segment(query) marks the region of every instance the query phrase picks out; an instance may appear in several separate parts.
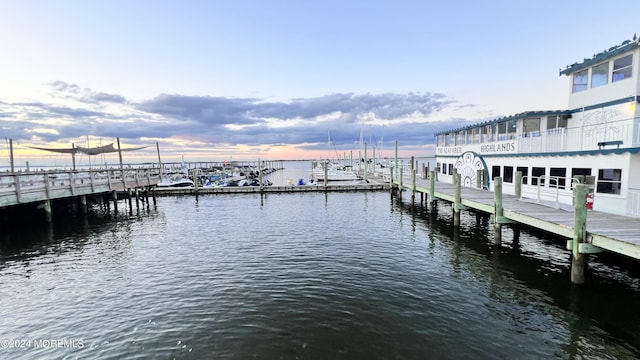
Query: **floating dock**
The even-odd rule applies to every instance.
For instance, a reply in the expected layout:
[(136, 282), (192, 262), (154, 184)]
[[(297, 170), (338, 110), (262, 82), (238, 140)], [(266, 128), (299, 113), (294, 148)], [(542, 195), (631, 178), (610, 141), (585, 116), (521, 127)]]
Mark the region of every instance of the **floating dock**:
[(390, 188), (390, 183), (374, 182), (363, 184), (341, 184), (313, 185), (261, 186), (236, 186), (196, 188), (191, 187), (187, 188), (160, 188), (156, 187), (154, 190), (156, 196), (183, 195), (225, 194), (268, 193), (290, 193), (313, 192), (334, 192), (357, 191), (388, 191)]

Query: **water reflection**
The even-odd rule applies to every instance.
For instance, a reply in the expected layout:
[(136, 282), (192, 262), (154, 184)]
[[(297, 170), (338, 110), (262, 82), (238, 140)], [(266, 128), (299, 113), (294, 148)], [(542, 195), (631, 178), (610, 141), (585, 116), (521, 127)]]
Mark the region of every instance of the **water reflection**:
[[(524, 228), (504, 227), (502, 247), (493, 245), (493, 229), (487, 216), (466, 211), (461, 214), (461, 226), (453, 227), (452, 207), (443, 202), (431, 211), (430, 204), (392, 197), (386, 192), (367, 193), (229, 194), (161, 198), (156, 209), (130, 215), (126, 207), (116, 214), (94, 209), (87, 217), (62, 225), (54, 223), (51, 229), (29, 229), (20, 243), (15, 235), (0, 244), (0, 317), (14, 326), (0, 328), (0, 336), (83, 337), (88, 348), (65, 351), (45, 350), (17, 354), (25, 357), (147, 358), (278, 358), (359, 359), (388, 358), (488, 359), (501, 358), (632, 358), (638, 355), (640, 324), (632, 310), (640, 299), (633, 265), (600, 256), (593, 258), (587, 284), (578, 287), (569, 285), (568, 255), (562, 240)], [(30, 312), (19, 312), (26, 302), (33, 305)]]
[[(415, 210), (417, 205), (397, 201), (393, 203), (416, 219), (420, 219), (429, 225), (432, 240), (440, 234), (453, 241), (450, 247), (453, 268), (458, 272), (462, 269), (473, 273), (477, 281), (489, 280), (490, 295), (505, 305), (514, 300), (522, 307), (526, 307), (540, 299), (553, 306), (542, 309), (566, 325), (569, 331), (569, 340), (564, 349), (569, 358), (577, 358), (597, 354), (603, 358), (632, 357), (639, 351), (636, 344), (640, 344), (640, 317), (634, 312), (620, 309), (632, 309), (640, 299), (640, 292), (637, 286), (637, 264), (625, 258), (611, 254), (590, 257), (590, 267), (601, 270), (588, 272), (586, 284), (579, 286), (570, 284), (570, 254), (563, 246), (566, 240), (550, 234), (522, 227), (516, 224), (503, 228), (502, 245), (493, 245), (492, 240), (492, 229), (489, 225), (487, 215), (462, 213), (463, 217), (476, 216), (475, 228), (470, 227), (471, 219), (463, 219), (461, 227), (455, 227), (449, 213), (450, 205), (439, 203), (437, 211)], [(620, 353), (616, 355), (599, 353), (613, 344)], [(533, 325), (525, 313), (523, 318), (513, 319), (529, 328)], [(631, 282), (617, 281), (622, 278)], [(523, 285), (514, 284), (514, 280)]]

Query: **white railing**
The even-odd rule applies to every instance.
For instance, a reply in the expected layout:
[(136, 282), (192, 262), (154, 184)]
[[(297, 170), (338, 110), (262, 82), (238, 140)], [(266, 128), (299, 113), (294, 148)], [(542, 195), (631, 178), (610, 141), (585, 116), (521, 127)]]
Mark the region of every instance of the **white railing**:
[(631, 216), (640, 216), (640, 189), (629, 188), (628, 193), (627, 208), (626, 215)]
[[(555, 208), (560, 208), (560, 203), (573, 205), (573, 200), (570, 204), (568, 201), (560, 201), (562, 199), (573, 199), (573, 194), (572, 190), (573, 186), (581, 182), (576, 178), (572, 178), (568, 191), (566, 184), (561, 184), (561, 180), (567, 180), (563, 177), (540, 175), (542, 176), (523, 176), (521, 182), (521, 190), (520, 199), (527, 199), (525, 198), (535, 199), (539, 204), (543, 201), (548, 201), (552, 203)], [(534, 186), (533, 182), (537, 183)]]
[(534, 134), (535, 135), (528, 134), (518, 139), (518, 148), (520, 152), (553, 152), (576, 151), (594, 150), (599, 148), (599, 143), (614, 141), (622, 141), (622, 145), (626, 147), (633, 146), (640, 143), (640, 129), (634, 132), (634, 123), (630, 120), (623, 120), (619, 121), (607, 122), (597, 124), (585, 125), (578, 127), (552, 129), (548, 131)]
[(124, 168), (123, 170), (117, 169), (110, 169), (31, 171), (10, 172), (0, 173), (0, 205), (3, 206), (26, 202), (69, 196), (92, 193), (100, 189), (112, 190), (118, 188), (146, 186), (157, 183), (159, 179), (159, 173), (157, 168)]

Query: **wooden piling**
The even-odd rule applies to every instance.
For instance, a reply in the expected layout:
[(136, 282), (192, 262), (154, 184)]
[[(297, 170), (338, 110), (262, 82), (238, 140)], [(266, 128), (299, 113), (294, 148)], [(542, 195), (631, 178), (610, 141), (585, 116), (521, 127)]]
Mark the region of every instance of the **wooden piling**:
[(87, 202), (86, 195), (81, 195), (79, 198), (80, 206), (80, 210), (82, 214), (86, 215), (87, 213)]
[(456, 227), (460, 225), (460, 219), (461, 197), (461, 178), (460, 174), (456, 171), (453, 175), (454, 185), (454, 192), (453, 215), (453, 222)]
[(403, 167), (401, 162), (401, 165), (399, 169), (399, 189), (401, 193), (403, 186)]
[(45, 217), (45, 222), (47, 223), (51, 223), (52, 221), (52, 211), (51, 204), (49, 199), (43, 201), (43, 206)]
[(415, 202), (416, 182), (416, 174), (414, 166), (414, 156), (411, 156), (411, 160), (410, 169), (411, 173), (410, 176), (412, 184), (411, 187), (411, 200), (413, 204)]
[(586, 239), (586, 225), (587, 217), (586, 198), (589, 188), (587, 184), (577, 184), (574, 188), (575, 209), (574, 214), (574, 234), (572, 244), (571, 280), (573, 284), (584, 284), (585, 258), (586, 254), (580, 253), (580, 244), (585, 243)]
[(517, 198), (521, 198), (522, 188), (522, 183), (523, 173), (520, 171), (516, 171), (515, 176), (515, 195)]
[(131, 215), (133, 214), (132, 199), (132, 193), (130, 188), (128, 189), (127, 190), (127, 197), (129, 209), (129, 214)]
[(462, 197), (461, 192), (462, 191), (461, 186), (460, 174), (456, 171), (453, 175), (453, 184), (454, 188), (453, 201), (453, 226), (460, 226), (460, 210), (462, 201)]
[(394, 179), (394, 175), (393, 175), (395, 170), (393, 166), (390, 169), (390, 192), (392, 196), (394, 195), (395, 191)]
[(494, 244), (501, 244), (502, 226), (500, 222), (503, 217), (502, 178), (500, 177), (495, 177), (494, 180), (494, 212), (493, 216), (494, 232)]
[(324, 162), (323, 163), (324, 177), (324, 181), (323, 181), (325, 189), (327, 187), (328, 183), (328, 164), (326, 161)]
[[(112, 195), (114, 207), (114, 213), (117, 214), (118, 212), (118, 207), (117, 203), (118, 197), (117, 192), (116, 190), (112, 190)], [(109, 210), (109, 203), (108, 201), (106, 202), (107, 206), (107, 213)]]
[(432, 211), (436, 208), (435, 191), (436, 171), (432, 171), (430, 172), (429, 181), (429, 189), (428, 200), (430, 204), (430, 210)]

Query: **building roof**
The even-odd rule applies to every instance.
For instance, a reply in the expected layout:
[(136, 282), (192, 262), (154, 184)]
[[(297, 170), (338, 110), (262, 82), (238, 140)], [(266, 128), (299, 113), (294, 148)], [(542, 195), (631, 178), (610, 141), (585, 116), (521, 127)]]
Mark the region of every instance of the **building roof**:
[(560, 71), (559, 75), (567, 75), (567, 76), (596, 64), (603, 62), (623, 53), (634, 49), (640, 47), (640, 39), (634, 34), (633, 40), (625, 40), (619, 45), (613, 46), (607, 50), (597, 54), (594, 54), (592, 58), (585, 58), (583, 62), (579, 63), (575, 63), (571, 65), (567, 65), (565, 69)]

